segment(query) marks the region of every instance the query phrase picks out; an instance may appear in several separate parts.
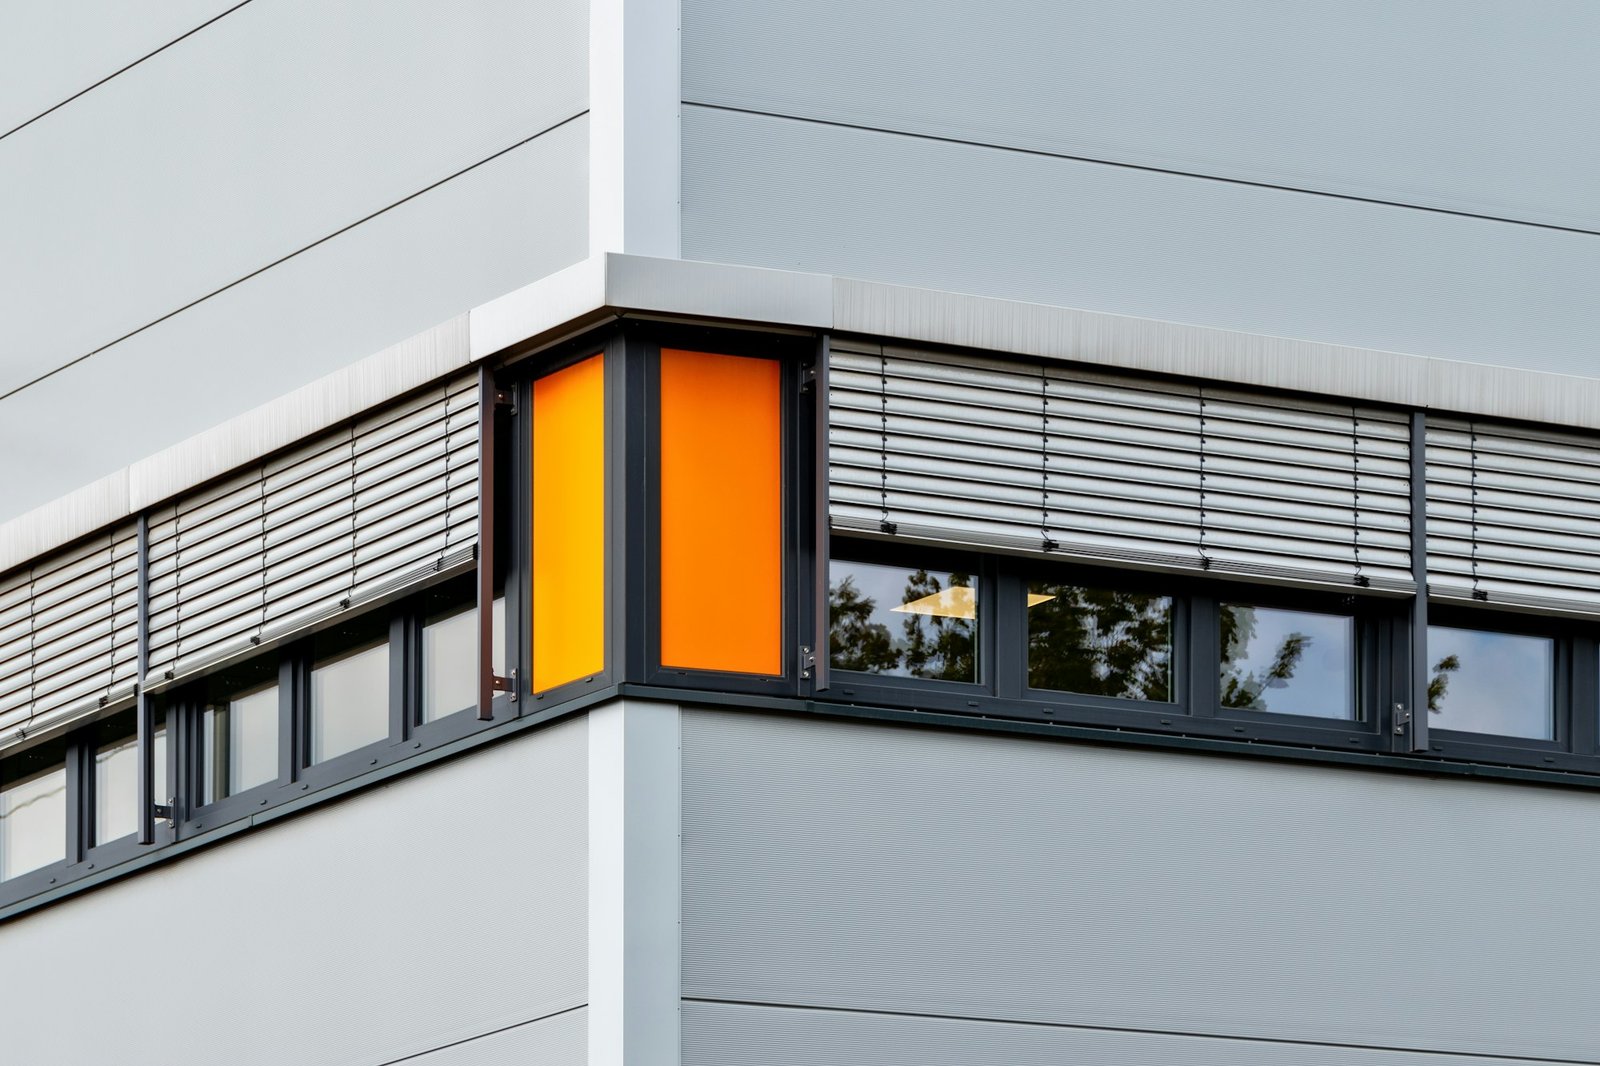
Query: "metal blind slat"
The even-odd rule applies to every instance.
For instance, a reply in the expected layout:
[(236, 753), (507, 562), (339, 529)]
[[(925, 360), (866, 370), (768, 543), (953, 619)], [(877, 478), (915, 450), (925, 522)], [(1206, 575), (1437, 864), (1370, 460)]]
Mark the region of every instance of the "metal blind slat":
[(1404, 416), (1375, 409), (1149, 381), (1111, 374), (851, 343), (833, 350), (829, 370), (829, 487), (831, 524), (842, 532), (890, 533), (948, 543), (1196, 569), (1215, 567), (1253, 576), (1409, 588), (1409, 424)]

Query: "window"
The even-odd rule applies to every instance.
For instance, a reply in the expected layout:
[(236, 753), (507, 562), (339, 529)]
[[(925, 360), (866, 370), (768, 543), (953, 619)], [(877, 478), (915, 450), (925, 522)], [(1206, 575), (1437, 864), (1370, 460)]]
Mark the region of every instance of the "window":
[(279, 724), (281, 700), (276, 659), (262, 659), (218, 675), (209, 682), (201, 714), (202, 803), (212, 803), (280, 778)]
[(1354, 617), (1223, 602), (1218, 608), (1218, 629), (1220, 658), (1219, 703), (1225, 708), (1334, 719), (1356, 718), (1355, 621)]
[(66, 741), (62, 739), (38, 745), (0, 760), (0, 882), (66, 860), (68, 798), (67, 793)]
[(1036, 689), (1162, 703), (1174, 701), (1173, 599), (1168, 596), (1067, 583), (1032, 581), (1027, 592), (1028, 687)]
[(978, 681), (979, 588), (974, 572), (834, 560), (829, 567), (829, 656), (833, 669), (892, 676), (971, 682)]
[[(92, 730), (94, 776), (93, 787), (93, 813), (91, 845), (99, 846), (132, 834), (138, 830), (138, 754), (135, 709), (129, 709), (98, 723)], [(163, 804), (168, 800), (164, 792), (167, 777), (165, 728), (161, 725), (153, 735), (154, 803)]]
[[(465, 710), (476, 710), (478, 698), (478, 628), (474, 589), (465, 585), (454, 585), (431, 591), (423, 597), (421, 605), (421, 691), (416, 720), (418, 724), (426, 724)], [(497, 596), (492, 603), (492, 631), (491, 668), (496, 675), (504, 676), (506, 605), (504, 596)]]
[(317, 635), (312, 641), (309, 702), (309, 760), (313, 765), (387, 738), (390, 732), (390, 696), (389, 621), (383, 617), (369, 617), (354, 621)]
[(1430, 725), (1435, 728), (1537, 740), (1555, 739), (1555, 641), (1549, 637), (1430, 625), (1428, 632), (1429, 671), (1428, 704)]

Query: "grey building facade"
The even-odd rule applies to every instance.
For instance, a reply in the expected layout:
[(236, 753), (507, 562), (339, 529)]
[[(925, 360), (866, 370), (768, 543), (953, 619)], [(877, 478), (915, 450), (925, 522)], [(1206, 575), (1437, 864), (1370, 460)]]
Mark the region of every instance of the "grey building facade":
[(1588, 5), (1037, 3), (748, 6), (720, 0), (328, 5), (247, 2), (30, 7), (0, 15), (0, 442), (0, 1060), (20, 1063), (667, 1064), (1284, 1063), (1349, 1066), (1600, 1062), (1588, 903), (1600, 832), (1600, 376), (1590, 360), (1600, 253)]

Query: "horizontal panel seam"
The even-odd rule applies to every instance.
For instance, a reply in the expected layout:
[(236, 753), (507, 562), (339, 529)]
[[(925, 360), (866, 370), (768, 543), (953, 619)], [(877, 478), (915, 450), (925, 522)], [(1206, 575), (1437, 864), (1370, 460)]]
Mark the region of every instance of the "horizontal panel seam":
[(190, 301), (82, 355), (73, 358), (39, 375), (0, 394), (0, 402), (8, 399), (127, 340), (144, 332), (348, 232), (528, 144), (589, 114), (589, 109), (584, 109), (513, 143), (323, 236)]
[(252, 2), (252, 0), (240, 0), (240, 2), (105, 76), (0, 135), (1, 141), (38, 121), (197, 33)]
[(540, 1022), (552, 1019), (584, 1009), (589, 1005), (585, 1002), (546, 1014), (514, 1023), (468, 1037), (385, 1061), (378, 1066), (394, 1066), (399, 1063), (409, 1062), (440, 1051), (469, 1044), (475, 1041), (502, 1034)]
[(921, 1012), (843, 1007), (753, 1000), (684, 996), (682, 1002), (722, 1006), (752, 1007), (793, 1011), (812, 1011), (836, 1014), (953, 1021), (1045, 1029), (1137, 1034), (1265, 1044), (1339, 1048), (1383, 1052), (1426, 1054), (1470, 1060), (1510, 1061), (1567, 1066), (1596, 1066), (1600, 1059), (1553, 1058), (1545, 1056), (1447, 1050), (1433, 1048), (1304, 1039), (1250, 1036), (1171, 1029), (1132, 1028), (1119, 1026), (1047, 1022), (970, 1015), (930, 1014)]
[(987, 149), (1007, 153), (1105, 166), (1154, 174), (1373, 205), (1587, 236), (1600, 236), (1600, 230), (1469, 211), (1463, 209), (1432, 206), (1257, 180), (1191, 171), (1105, 158), (993, 143), (943, 135), (898, 130), (890, 128), (684, 99), (684, 105), (706, 110), (799, 122), (819, 126), (881, 134), (923, 141)]

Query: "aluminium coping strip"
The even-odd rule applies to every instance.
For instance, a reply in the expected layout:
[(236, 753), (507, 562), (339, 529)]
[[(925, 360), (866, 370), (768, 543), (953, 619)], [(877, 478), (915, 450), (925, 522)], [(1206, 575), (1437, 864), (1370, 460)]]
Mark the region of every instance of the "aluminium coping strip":
[(599, 317), (608, 310), (833, 331), (899, 343), (938, 345), (1349, 399), (1584, 429), (1600, 429), (1600, 379), (1359, 348), (1069, 308), (786, 270), (607, 253), (590, 257), (352, 364), (0, 525), (0, 574), (138, 513), (483, 360), (537, 344)]

